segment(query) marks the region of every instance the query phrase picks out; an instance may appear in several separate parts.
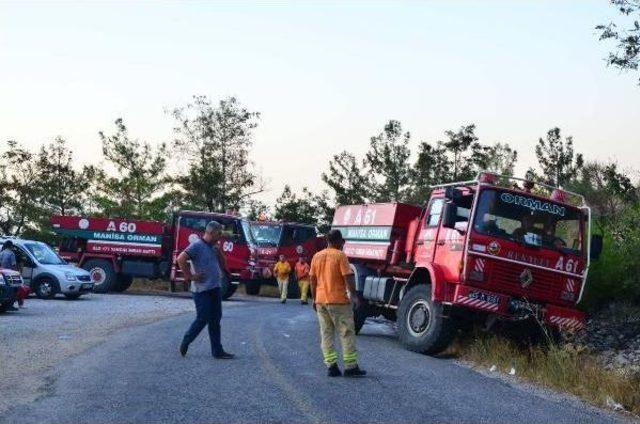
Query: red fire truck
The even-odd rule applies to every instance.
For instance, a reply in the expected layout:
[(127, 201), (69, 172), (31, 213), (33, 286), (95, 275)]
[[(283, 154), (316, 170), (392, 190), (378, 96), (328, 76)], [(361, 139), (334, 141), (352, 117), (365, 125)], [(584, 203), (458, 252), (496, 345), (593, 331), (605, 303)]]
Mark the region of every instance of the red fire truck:
[(223, 225), (224, 236), (219, 245), (227, 260), (227, 264), (234, 281), (229, 281), (224, 288), (224, 298), (230, 297), (236, 289), (238, 282), (248, 280), (255, 274), (253, 252), (248, 221), (239, 217), (225, 214), (185, 211), (181, 211), (174, 214), (171, 226), (157, 221), (131, 220), (112, 218), (69, 216), (53, 216), (51, 219), (54, 231), (63, 237), (59, 247), (60, 255), (67, 260), (74, 262), (91, 273), (95, 292), (124, 291), (130, 286), (134, 277), (153, 278), (170, 277), (172, 292), (176, 287), (176, 283), (184, 283), (180, 270), (175, 267), (176, 256), (195, 239), (203, 234), (207, 223), (212, 220), (216, 220)]
[(344, 248), (354, 269), (358, 292), (365, 301), (355, 314), (357, 331), (361, 328), (367, 316), (382, 315), (397, 320), (400, 341), (410, 350), (432, 354), (444, 350), (453, 338), (458, 318), (483, 318), (489, 323), (498, 319), (521, 320), (534, 318), (546, 325), (575, 330), (584, 327), (584, 315), (575, 308), (584, 291), (590, 260), (597, 258), (602, 247), (602, 237), (590, 235), (590, 210), (581, 195), (521, 179), (481, 173), (476, 180), (435, 186), (425, 208), (399, 203), (341, 206), (336, 210), (332, 227), (341, 230), (346, 241)]
[[(246, 284), (247, 294), (255, 295), (259, 294), (261, 284), (276, 285), (272, 272), (274, 265), (282, 253), (293, 268), (299, 257), (304, 254), (310, 262), (313, 255), (325, 245), (324, 238), (318, 237), (317, 231), (314, 226), (297, 223), (268, 221), (253, 221), (250, 225), (252, 240), (255, 244), (256, 262), (256, 277)], [(294, 284), (295, 278), (293, 271), (290, 276), (290, 281), (288, 293), (291, 298), (299, 297), (298, 285)]]

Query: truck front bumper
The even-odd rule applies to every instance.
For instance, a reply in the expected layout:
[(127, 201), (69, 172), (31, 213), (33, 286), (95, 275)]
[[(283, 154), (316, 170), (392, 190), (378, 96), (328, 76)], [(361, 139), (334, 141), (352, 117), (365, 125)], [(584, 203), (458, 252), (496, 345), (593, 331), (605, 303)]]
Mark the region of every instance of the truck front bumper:
[(455, 289), (453, 305), (471, 309), (484, 311), (508, 318), (519, 319), (517, 318), (535, 317), (545, 324), (563, 329), (575, 331), (582, 329), (585, 325), (584, 313), (575, 309), (548, 304), (529, 303), (524, 300), (486, 290), (459, 284)]

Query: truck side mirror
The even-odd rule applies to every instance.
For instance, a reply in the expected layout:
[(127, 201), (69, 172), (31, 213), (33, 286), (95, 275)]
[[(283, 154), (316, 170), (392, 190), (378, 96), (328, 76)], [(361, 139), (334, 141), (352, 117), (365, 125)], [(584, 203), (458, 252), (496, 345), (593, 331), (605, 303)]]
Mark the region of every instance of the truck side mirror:
[(442, 227), (448, 228), (455, 229), (455, 226), (457, 218), (457, 206), (452, 202), (446, 202), (443, 208), (442, 215)]
[(600, 235), (592, 234), (590, 242), (590, 252), (589, 252), (591, 260), (598, 260), (601, 254), (603, 247), (603, 237)]

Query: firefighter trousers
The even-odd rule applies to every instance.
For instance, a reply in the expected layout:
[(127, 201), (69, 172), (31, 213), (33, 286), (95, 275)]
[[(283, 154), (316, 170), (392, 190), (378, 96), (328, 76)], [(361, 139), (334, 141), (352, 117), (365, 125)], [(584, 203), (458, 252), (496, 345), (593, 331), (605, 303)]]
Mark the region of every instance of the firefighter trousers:
[(277, 277), (278, 289), (279, 287), (280, 294), (280, 298), (284, 300), (285, 299), (287, 298), (288, 290), (289, 279), (288, 276), (284, 278), (280, 277)]
[(338, 360), (337, 353), (335, 349), (335, 337), (337, 332), (342, 346), (344, 367), (348, 370), (357, 366), (357, 357), (355, 328), (353, 312), (351, 304), (317, 304), (316, 307), (320, 328), (321, 340), (321, 347), (325, 364), (329, 366), (336, 364)]
[(305, 278), (298, 280), (298, 283), (300, 291), (300, 298), (302, 302), (307, 302), (308, 298), (310, 283), (308, 278)]

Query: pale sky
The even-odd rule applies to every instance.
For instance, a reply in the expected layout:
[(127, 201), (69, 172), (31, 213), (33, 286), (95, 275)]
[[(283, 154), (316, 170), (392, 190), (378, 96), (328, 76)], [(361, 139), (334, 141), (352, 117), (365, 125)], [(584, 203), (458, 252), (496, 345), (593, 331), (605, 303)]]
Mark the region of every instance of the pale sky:
[(70, 142), (79, 164), (90, 163), (100, 156), (99, 130), (112, 131), (114, 119), (123, 116), (132, 136), (155, 143), (172, 139), (173, 122), (164, 110), (187, 103), (193, 94), (204, 94), (216, 99), (234, 94), (249, 109), (263, 113), (251, 157), (270, 184), (261, 199), (272, 202), (286, 185), (324, 189), (320, 176), (332, 155), (346, 149), (360, 156), (367, 150), (370, 136), (378, 133), (389, 119), (399, 119), (412, 134), (415, 143), (442, 139), (444, 131), (475, 122), (481, 142), (508, 142), (520, 152), (519, 173), (534, 163), (533, 145), (552, 126), (559, 126), (565, 135), (574, 135), (576, 149), (584, 153), (587, 159), (617, 160), (623, 168), (640, 168), (637, 151), (640, 140), (640, 92), (636, 76), (605, 67), (604, 59), (608, 46), (598, 41), (594, 26), (617, 16), (607, 1), (512, 1), (368, 2), (297, 2), (272, 4), (240, 2), (0, 2), (0, 141), (14, 139), (34, 149), (60, 134)]

